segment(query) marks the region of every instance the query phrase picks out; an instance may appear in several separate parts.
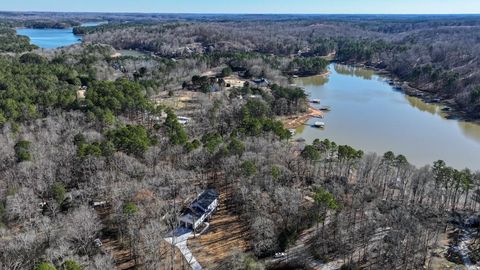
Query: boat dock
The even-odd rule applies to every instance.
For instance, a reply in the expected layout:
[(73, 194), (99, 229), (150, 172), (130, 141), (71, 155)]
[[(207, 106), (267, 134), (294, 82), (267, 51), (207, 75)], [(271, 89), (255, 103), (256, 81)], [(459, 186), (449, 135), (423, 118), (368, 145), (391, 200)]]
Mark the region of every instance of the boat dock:
[(311, 107), (310, 107), (306, 113), (302, 115), (285, 118), (283, 121), (285, 128), (290, 129), (294, 129), (299, 127), (306, 123), (309, 119), (314, 118), (323, 119), (324, 115), (324, 112), (323, 112), (318, 109)]

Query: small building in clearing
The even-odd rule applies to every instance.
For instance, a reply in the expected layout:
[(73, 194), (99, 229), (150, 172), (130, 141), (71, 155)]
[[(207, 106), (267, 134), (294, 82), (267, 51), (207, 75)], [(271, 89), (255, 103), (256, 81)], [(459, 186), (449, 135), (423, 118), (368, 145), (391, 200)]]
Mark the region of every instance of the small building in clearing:
[(87, 86), (81, 86), (77, 91), (77, 98), (78, 100), (82, 100), (85, 99), (86, 92), (87, 90)]
[(252, 80), (254, 81), (252, 82), (256, 85), (254, 86), (261, 87), (268, 87), (270, 83), (269, 82), (267, 79), (263, 78), (259, 79)]
[(212, 189), (206, 190), (197, 197), (183, 213), (180, 219), (180, 224), (182, 227), (189, 228), (195, 230), (200, 227), (203, 223), (209, 219), (216, 209), (218, 205), (218, 199), (219, 195), (216, 191)]
[(190, 121), (191, 119), (187, 117), (182, 116), (178, 116), (177, 119), (178, 123), (180, 123), (182, 125), (187, 125)]

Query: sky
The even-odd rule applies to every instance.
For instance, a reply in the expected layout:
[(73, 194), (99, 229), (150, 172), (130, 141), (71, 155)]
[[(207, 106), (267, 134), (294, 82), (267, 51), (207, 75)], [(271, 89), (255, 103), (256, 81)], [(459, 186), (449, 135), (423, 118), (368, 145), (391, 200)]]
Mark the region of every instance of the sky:
[(78, 12), (135, 12), (158, 13), (274, 13), (331, 14), (480, 14), (480, 0), (12, 0), (0, 0), (0, 10), (7, 11), (55, 11)]

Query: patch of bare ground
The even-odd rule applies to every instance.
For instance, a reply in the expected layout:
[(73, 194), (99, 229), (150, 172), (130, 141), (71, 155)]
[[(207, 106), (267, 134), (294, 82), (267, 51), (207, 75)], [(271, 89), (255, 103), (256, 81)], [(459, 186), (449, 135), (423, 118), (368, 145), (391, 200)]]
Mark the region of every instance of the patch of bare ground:
[(224, 78), (225, 83), (230, 85), (230, 87), (243, 87), (245, 83), (248, 81), (244, 79), (239, 77), (238, 75), (234, 74), (235, 75), (231, 75)]
[(180, 250), (176, 247), (174, 247), (170, 244), (165, 241), (163, 241), (161, 246), (160, 247), (160, 252), (162, 259), (163, 264), (162, 264), (158, 270), (191, 270), (191, 268), (189, 264), (185, 259)]
[(195, 106), (195, 102), (199, 97), (202, 93), (191, 91), (179, 90), (174, 93), (174, 96), (169, 96), (167, 92), (163, 92), (156, 96), (152, 97), (152, 99), (156, 104), (160, 104), (176, 109), (188, 109), (193, 106)]
[(111, 255), (115, 263), (116, 269), (120, 270), (135, 269), (135, 262), (132, 257), (129, 248), (124, 248), (120, 241), (109, 237), (110, 238), (102, 238), (103, 247), (102, 245), (102, 251)]
[(227, 203), (227, 193), (223, 191), (220, 194), (220, 203), (216, 213), (212, 217), (210, 221), (210, 226), (204, 234), (188, 240), (188, 245), (196, 259), (197, 259), (204, 269), (212, 269), (219, 265), (234, 252), (247, 252), (251, 249), (249, 243), (249, 235), (248, 224), (245, 223), (239, 215), (233, 213), (232, 209)]
[[(142, 266), (140, 261), (135, 262), (130, 249), (118, 239), (115, 234), (105, 229), (104, 230), (103, 236), (100, 238), (102, 242), (102, 252), (106, 253), (111, 255), (115, 263), (115, 270), (123, 270), (136, 269)], [(165, 241), (163, 241), (159, 248), (162, 264), (157, 270), (179, 270), (181, 269), (190, 270), (190, 266), (185, 260), (179, 249), (171, 245)], [(102, 208), (97, 208), (96, 210), (105, 228), (111, 227), (110, 221), (111, 209), (110, 207), (106, 207)]]
[(101, 238), (102, 244), (102, 251), (111, 255), (115, 263), (116, 269), (120, 270), (135, 269), (135, 262), (129, 248), (124, 246), (117, 238), (116, 240), (115, 234), (104, 228), (108, 228), (111, 224), (110, 219), (111, 211), (113, 210), (109, 207), (100, 207), (95, 209), (104, 227), (103, 234)]
[(217, 73), (217, 70), (209, 70), (201, 74), (201, 76), (213, 77), (217, 75), (218, 71)]
[(285, 128), (293, 129), (299, 127), (309, 120), (310, 118), (315, 117), (319, 117), (319, 116), (323, 117), (324, 113), (318, 109), (311, 107), (307, 110), (307, 112), (306, 113), (293, 116), (286, 117), (281, 119), (283, 123)]
[(452, 228), (450, 228), (444, 233), (440, 234), (437, 245), (433, 247), (430, 253), (431, 257), (430, 268), (428, 269), (443, 270), (461, 270), (466, 269), (465, 266), (456, 264), (450, 261), (446, 258), (451, 239), (451, 235), (454, 233)]
[(191, 91), (185, 90), (177, 90), (173, 96), (169, 96), (167, 92), (163, 92), (151, 98), (156, 105), (163, 105), (174, 109), (175, 110), (189, 113), (193, 113), (198, 110), (202, 108), (202, 104), (204, 99), (212, 99), (218, 96), (224, 95), (227, 92), (221, 91), (210, 93), (206, 95), (200, 92)]

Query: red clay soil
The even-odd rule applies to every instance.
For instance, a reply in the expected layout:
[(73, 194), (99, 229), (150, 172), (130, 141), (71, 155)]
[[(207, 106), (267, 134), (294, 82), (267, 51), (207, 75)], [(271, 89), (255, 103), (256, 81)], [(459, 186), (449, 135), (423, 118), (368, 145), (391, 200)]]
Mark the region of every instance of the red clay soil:
[(324, 115), (324, 113), (316, 108), (310, 107), (306, 113), (304, 114), (293, 116), (286, 118), (282, 119), (285, 128), (293, 129), (297, 128), (301, 126), (311, 118), (313, 117), (322, 116)]

